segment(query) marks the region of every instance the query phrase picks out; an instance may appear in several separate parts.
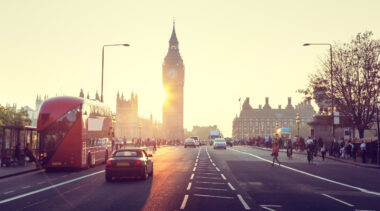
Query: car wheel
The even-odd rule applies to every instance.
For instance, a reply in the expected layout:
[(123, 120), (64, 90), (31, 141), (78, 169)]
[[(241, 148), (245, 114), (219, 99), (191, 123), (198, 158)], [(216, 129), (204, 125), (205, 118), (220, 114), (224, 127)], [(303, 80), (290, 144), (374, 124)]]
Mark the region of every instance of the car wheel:
[(145, 167), (142, 173), (141, 178), (143, 180), (147, 180), (149, 176), (148, 171), (147, 173), (147, 168)]
[(108, 175), (105, 175), (105, 180), (108, 182), (112, 181), (112, 177)]
[(149, 176), (153, 176), (153, 166), (152, 164), (152, 168), (150, 174), (149, 172)]

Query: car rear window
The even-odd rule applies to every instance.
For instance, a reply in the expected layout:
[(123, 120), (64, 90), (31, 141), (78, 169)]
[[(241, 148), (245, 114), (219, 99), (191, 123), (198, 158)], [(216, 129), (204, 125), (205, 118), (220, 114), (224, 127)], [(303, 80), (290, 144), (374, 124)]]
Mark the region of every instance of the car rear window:
[(119, 151), (117, 152), (116, 152), (114, 156), (117, 157), (142, 157), (142, 153), (139, 151)]

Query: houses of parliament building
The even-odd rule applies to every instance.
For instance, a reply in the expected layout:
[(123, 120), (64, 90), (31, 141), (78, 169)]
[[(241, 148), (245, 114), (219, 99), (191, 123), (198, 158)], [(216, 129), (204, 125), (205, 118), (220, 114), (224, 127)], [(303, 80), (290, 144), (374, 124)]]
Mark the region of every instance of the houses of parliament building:
[(261, 136), (273, 136), (276, 128), (277, 127), (281, 128), (282, 127), (290, 128), (296, 126), (296, 117), (299, 113), (300, 123), (302, 125), (312, 120), (314, 114), (316, 113), (311, 104), (310, 101), (305, 101), (299, 104), (294, 107), (291, 103), (291, 99), (289, 96), (287, 106), (283, 109), (280, 104), (276, 109), (272, 108), (269, 104), (269, 100), (268, 96), (265, 100), (265, 105), (255, 109), (251, 107), (248, 96), (244, 102), (239, 116), (236, 116), (233, 121), (233, 129), (232, 134), (234, 139), (247, 139), (252, 137)]

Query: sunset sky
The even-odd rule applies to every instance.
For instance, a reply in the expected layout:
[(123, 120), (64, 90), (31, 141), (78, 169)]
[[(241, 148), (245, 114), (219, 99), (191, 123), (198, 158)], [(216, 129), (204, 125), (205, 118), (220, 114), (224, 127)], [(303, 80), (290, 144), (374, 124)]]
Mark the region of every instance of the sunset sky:
[(256, 107), (265, 103), (265, 97), (269, 97), (270, 106), (277, 108), (280, 103), (284, 107), (287, 103), (287, 98), (292, 97), (293, 106), (302, 100), (302, 96), (295, 91), (306, 86), (308, 75), (317, 69), (320, 59), (328, 54), (328, 46), (301, 46), (306, 42), (346, 42), (359, 32), (367, 30), (373, 31), (376, 39), (380, 39), (380, 1), (369, 0), (357, 1), (342, 0), (338, 1), (274, 1), (236, 0), (232, 1), (210, 0), (194, 0), (190, 1), (176, 0), (134, 1), (130, 0), (110, 1), (82, 0), (46, 1), (30, 0), (18, 1), (2, 0), (0, 6), (0, 105), (16, 103), (20, 106), (29, 105), (33, 108), (37, 94), (44, 96), (67, 95), (78, 96), (81, 88), (93, 98), (101, 85), (101, 51), (103, 45), (110, 44), (129, 43), (131, 47), (108, 47), (105, 51), (105, 69), (104, 96), (105, 102), (115, 111), (117, 90), (129, 97), (132, 91), (139, 95), (139, 115), (148, 118), (151, 112), (155, 120), (162, 121), (162, 103), (163, 99), (162, 74), (162, 64), (167, 51), (174, 18), (176, 22), (176, 29), (180, 52), (185, 64), (184, 113), (184, 126), (190, 131), (194, 125), (206, 126), (217, 124), (226, 137), (231, 135), (233, 118), (239, 113), (239, 96), (243, 99), (250, 97), (251, 106)]

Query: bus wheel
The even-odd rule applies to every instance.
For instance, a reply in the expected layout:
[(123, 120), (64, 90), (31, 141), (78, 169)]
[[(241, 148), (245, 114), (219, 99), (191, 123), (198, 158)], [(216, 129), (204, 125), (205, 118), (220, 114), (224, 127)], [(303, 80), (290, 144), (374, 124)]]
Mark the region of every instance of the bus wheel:
[(93, 166), (92, 163), (92, 159), (91, 154), (88, 154), (87, 164), (87, 168), (91, 168)]

